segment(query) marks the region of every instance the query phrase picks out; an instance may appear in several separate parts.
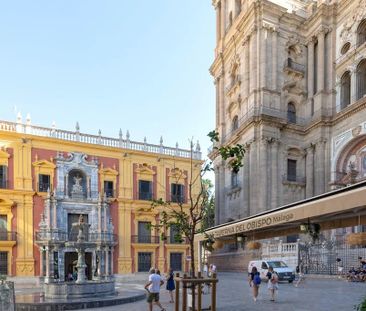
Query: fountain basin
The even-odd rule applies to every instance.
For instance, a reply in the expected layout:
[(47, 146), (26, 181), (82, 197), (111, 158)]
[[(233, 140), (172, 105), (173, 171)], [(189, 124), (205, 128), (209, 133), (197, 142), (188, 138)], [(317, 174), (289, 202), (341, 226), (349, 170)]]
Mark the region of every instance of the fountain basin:
[(101, 281), (87, 281), (84, 283), (80, 284), (73, 282), (60, 282), (50, 283), (44, 284), (45, 296), (46, 298), (57, 299), (69, 299), (82, 298), (97, 297), (115, 294), (115, 280), (103, 280)]

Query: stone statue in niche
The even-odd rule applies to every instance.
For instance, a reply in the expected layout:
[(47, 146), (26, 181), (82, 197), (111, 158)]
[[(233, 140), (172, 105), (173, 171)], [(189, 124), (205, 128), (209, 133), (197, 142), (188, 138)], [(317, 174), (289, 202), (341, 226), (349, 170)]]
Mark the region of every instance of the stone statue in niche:
[(72, 187), (72, 189), (71, 194), (72, 198), (83, 198), (83, 188), (81, 182), (82, 184), (82, 177), (79, 176), (79, 174), (73, 177), (74, 183)]

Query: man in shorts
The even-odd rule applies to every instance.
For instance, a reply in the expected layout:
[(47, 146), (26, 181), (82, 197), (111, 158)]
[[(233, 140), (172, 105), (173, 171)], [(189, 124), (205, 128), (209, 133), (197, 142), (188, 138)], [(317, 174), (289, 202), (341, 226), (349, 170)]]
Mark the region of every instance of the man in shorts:
[(164, 282), (159, 274), (157, 274), (155, 269), (150, 269), (149, 276), (149, 281), (145, 286), (145, 288), (148, 292), (147, 300), (149, 307), (149, 311), (153, 311), (153, 303), (154, 303), (161, 308), (161, 311), (166, 311), (166, 309), (162, 307), (162, 306), (159, 301), (159, 298), (160, 288), (164, 283)]

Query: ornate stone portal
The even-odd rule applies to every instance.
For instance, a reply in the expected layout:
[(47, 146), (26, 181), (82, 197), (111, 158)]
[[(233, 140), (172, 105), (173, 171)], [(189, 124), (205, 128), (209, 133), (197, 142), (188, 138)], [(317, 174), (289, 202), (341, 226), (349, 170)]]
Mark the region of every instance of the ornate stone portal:
[(110, 211), (109, 202), (98, 191), (98, 162), (95, 158), (88, 162), (85, 155), (78, 153), (72, 153), (65, 157), (62, 153), (57, 156), (57, 187), (56, 194), (49, 192), (45, 200), (44, 212), (39, 225), (40, 230), (37, 234), (36, 241), (40, 248), (41, 276), (44, 277), (45, 296), (49, 298), (72, 298), (87, 297), (114, 294), (113, 263), (113, 249), (116, 243)]

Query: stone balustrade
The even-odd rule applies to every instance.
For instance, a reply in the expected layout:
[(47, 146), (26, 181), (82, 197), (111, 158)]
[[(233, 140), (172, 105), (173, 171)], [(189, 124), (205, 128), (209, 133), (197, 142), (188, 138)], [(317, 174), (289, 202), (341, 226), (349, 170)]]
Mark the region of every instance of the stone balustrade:
[(105, 137), (105, 136), (80, 133), (78, 130), (74, 131), (61, 130), (54, 127), (49, 128), (45, 127), (36, 126), (29, 124), (24, 124), (20, 122), (12, 122), (0, 120), (0, 131), (17, 132), (32, 135), (52, 138), (57, 139), (99, 145), (116, 148), (126, 149), (145, 152), (185, 158), (192, 158), (196, 160), (201, 160), (201, 152), (198, 147), (191, 154), (191, 150), (178, 148), (178, 144), (176, 147), (167, 147), (160, 143), (159, 145), (146, 143), (146, 141), (140, 142), (130, 140), (128, 135), (126, 139), (122, 138), (122, 135), (118, 138)]

